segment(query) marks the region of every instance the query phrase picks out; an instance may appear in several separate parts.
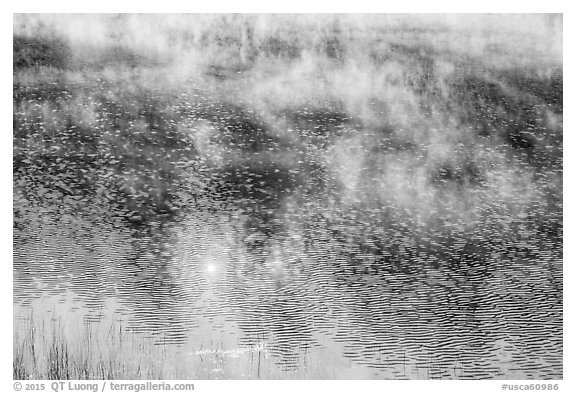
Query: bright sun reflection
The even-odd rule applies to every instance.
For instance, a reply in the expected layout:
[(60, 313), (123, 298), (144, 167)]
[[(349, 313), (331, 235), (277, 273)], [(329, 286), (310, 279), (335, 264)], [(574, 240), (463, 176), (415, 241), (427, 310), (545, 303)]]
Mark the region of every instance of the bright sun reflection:
[(216, 266), (212, 264), (209, 264), (206, 269), (208, 273), (212, 273), (216, 271)]

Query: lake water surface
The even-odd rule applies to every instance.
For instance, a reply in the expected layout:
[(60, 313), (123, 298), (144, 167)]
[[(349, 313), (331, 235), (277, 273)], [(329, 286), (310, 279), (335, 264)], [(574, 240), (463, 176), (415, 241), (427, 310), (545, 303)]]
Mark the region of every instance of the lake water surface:
[[(62, 37), (24, 29), (34, 23), (23, 16), (14, 40), (14, 184), (13, 281), (15, 370), (25, 364), (21, 377), (46, 376), (39, 371), (43, 363), (58, 378), (72, 361), (61, 353), (80, 357), (73, 375), (85, 377), (192, 378), (562, 379), (563, 375), (562, 64), (551, 54), (550, 34), (511, 38), (511, 34), (488, 36), (462, 26), (406, 28), (375, 16), (367, 26), (347, 19), (281, 18), (269, 25), (253, 15), (195, 20), (206, 33), (198, 36), (186, 19), (140, 25), (136, 16), (110, 17), (101, 29), (123, 26), (98, 41), (64, 16), (46, 19)], [(61, 26), (80, 29), (73, 37)], [(170, 44), (147, 47), (166, 39)], [(317, 27), (306, 30), (299, 23)]]

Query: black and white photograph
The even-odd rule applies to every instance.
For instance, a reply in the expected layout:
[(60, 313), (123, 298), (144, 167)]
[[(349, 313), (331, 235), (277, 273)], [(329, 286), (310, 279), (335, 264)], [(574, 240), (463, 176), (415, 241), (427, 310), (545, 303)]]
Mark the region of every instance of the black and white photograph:
[(545, 13), (13, 13), (12, 125), (12, 375), (14, 387), (26, 381), (172, 381), (184, 382), (222, 380), (500, 380), (538, 381), (539, 390), (557, 390), (564, 377), (563, 212), (563, 14)]

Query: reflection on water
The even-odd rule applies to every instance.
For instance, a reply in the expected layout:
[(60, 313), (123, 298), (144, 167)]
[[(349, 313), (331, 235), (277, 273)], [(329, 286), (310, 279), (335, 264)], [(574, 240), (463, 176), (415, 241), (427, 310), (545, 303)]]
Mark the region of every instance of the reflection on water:
[[(121, 316), (128, 331), (144, 333), (176, 351), (191, 348), (196, 351), (212, 342), (234, 351), (246, 351), (255, 345), (264, 346), (277, 364), (286, 369), (298, 368), (300, 356), (307, 351), (327, 352), (332, 362), (341, 357), (369, 367), (371, 376), (412, 378), (420, 367), (435, 374), (421, 377), (456, 378), (541, 378), (561, 375), (561, 335), (550, 334), (561, 331), (560, 303), (549, 269), (555, 262), (550, 258), (545, 266), (525, 258), (507, 259), (496, 255), (486, 260), (484, 266), (471, 266), (465, 270), (428, 266), (408, 272), (383, 272), (356, 264), (350, 257), (350, 245), (337, 241), (328, 229), (318, 225), (315, 239), (307, 239), (288, 233), (262, 234), (257, 247), (250, 238), (254, 231), (239, 214), (213, 213), (199, 211), (167, 226), (153, 237), (134, 237), (130, 231), (85, 224), (84, 232), (45, 222), (26, 237), (17, 238), (14, 259), (15, 317), (24, 318), (29, 309), (63, 315), (71, 328), (79, 323), (108, 323)], [(558, 375), (550, 375), (550, 370), (558, 370)], [(285, 222), (284, 227), (297, 224)]]
[[(19, 36), (15, 43), (14, 106), (14, 332), (23, 331), (31, 314), (41, 321), (61, 320), (67, 341), (81, 342), (78, 331), (89, 326), (93, 335), (109, 345), (111, 331), (149, 340), (175, 359), (180, 379), (196, 377), (204, 355), (219, 359), (210, 376), (221, 378), (261, 378), (299, 374), (323, 378), (481, 378), (545, 379), (562, 378), (562, 170), (562, 66), (543, 62), (512, 64), (513, 71), (466, 56), (453, 47), (443, 49), (416, 38), (430, 33), (412, 31), (408, 43), (382, 46), (380, 36), (351, 30), (349, 36), (334, 26), (333, 39), (308, 47), (305, 39), (267, 40), (258, 47), (262, 57), (239, 56), (246, 65), (196, 65), (204, 76), (174, 84), (161, 62), (140, 64), (131, 53), (93, 65), (73, 48), (68, 60), (66, 42)], [(249, 357), (256, 372), (230, 372), (221, 360)], [(309, 89), (300, 94), (290, 85), (304, 78)], [(262, 369), (263, 357), (282, 373), (275, 374)], [(354, 63), (347, 54), (370, 51)], [(218, 41), (217, 54), (227, 48), (228, 39)], [(247, 32), (243, 40), (258, 39)], [(297, 373), (317, 367), (313, 374)]]

